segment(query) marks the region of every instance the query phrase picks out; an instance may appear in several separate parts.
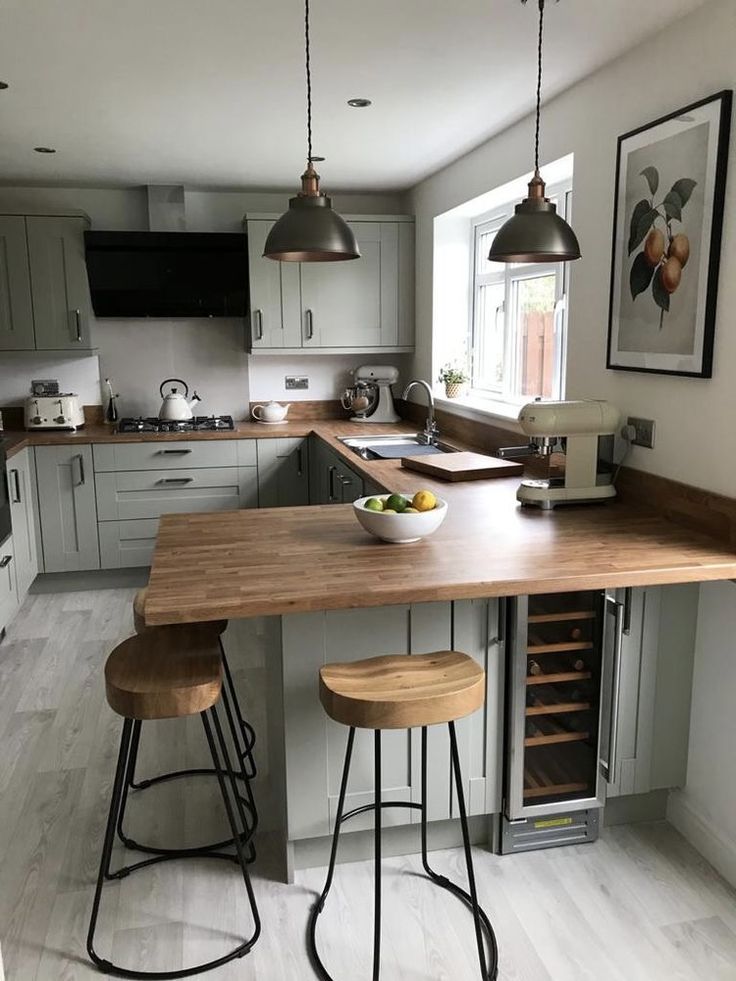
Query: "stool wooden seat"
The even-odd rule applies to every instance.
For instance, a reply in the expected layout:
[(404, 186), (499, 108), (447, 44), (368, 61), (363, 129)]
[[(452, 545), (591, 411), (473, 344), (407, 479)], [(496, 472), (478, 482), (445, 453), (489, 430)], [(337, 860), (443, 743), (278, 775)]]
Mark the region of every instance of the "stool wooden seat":
[(220, 695), (222, 684), (221, 657), (216, 635), (204, 636), (196, 630), (187, 638), (180, 628), (161, 627), (155, 631), (146, 631), (122, 642), (110, 653), (105, 666), (106, 693), (108, 702), (115, 712), (127, 719), (144, 720), (175, 718), (202, 713), (216, 703)]
[[(145, 607), (148, 589), (147, 587), (143, 587), (136, 592), (133, 603), (134, 628), (137, 634), (140, 634), (147, 630), (161, 628), (153, 628), (146, 625), (145, 618)], [(227, 628), (228, 624), (228, 620), (219, 620), (215, 621), (209, 621), (195, 625), (203, 630), (208, 630), (213, 632), (215, 636), (219, 636), (223, 634)], [(181, 626), (187, 629), (194, 625), (185, 624)]]
[(380, 656), (351, 663), (327, 664), (320, 669), (320, 699), (327, 714), (336, 721), (351, 727), (371, 729), (403, 729), (449, 722), (471, 714), (483, 705), (485, 696), (485, 672), (469, 655), (453, 651), (441, 651), (422, 655), (394, 655)]

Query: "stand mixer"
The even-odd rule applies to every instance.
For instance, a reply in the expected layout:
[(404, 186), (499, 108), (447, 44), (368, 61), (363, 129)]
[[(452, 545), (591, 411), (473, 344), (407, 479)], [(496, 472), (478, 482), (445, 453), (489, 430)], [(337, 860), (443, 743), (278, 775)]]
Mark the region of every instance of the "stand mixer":
[(361, 365), (353, 371), (354, 385), (346, 388), (341, 397), (341, 402), (344, 408), (353, 412), (350, 422), (383, 423), (393, 423), (401, 421), (394, 408), (391, 386), (399, 380), (399, 373), (397, 367), (378, 365)]
[(605, 401), (588, 400), (572, 401), (537, 401), (524, 405), (519, 413), (518, 420), (524, 433), (530, 437), (529, 442), (522, 446), (500, 448), (496, 452), (499, 457), (510, 458), (527, 456), (546, 457), (550, 462), (550, 475), (544, 479), (523, 479), (517, 491), (517, 499), (524, 505), (530, 505), (549, 510), (560, 504), (599, 502), (616, 496), (613, 479), (615, 469), (613, 460), (614, 440), (620, 420), (619, 409)]

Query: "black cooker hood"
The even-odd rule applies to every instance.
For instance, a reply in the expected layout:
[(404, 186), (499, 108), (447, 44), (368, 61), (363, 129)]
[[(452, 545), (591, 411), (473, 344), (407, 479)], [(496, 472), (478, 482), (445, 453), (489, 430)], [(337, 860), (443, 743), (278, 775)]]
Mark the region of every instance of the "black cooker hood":
[(86, 261), (93, 308), (96, 316), (103, 318), (162, 318), (245, 317), (248, 305), (248, 265), (247, 236), (242, 233), (205, 233), (156, 231), (128, 232), (106, 231), (86, 231), (85, 236)]

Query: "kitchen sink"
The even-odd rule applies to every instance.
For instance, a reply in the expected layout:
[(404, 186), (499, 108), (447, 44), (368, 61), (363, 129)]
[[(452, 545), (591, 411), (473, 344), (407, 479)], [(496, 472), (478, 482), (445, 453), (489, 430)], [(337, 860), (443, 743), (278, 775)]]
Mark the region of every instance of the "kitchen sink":
[(364, 460), (389, 459), (399, 459), (404, 456), (427, 455), (457, 452), (456, 448), (446, 443), (438, 441), (431, 445), (427, 445), (423, 438), (422, 434), (414, 434), (390, 435), (379, 435), (360, 437), (337, 437), (341, 442)]

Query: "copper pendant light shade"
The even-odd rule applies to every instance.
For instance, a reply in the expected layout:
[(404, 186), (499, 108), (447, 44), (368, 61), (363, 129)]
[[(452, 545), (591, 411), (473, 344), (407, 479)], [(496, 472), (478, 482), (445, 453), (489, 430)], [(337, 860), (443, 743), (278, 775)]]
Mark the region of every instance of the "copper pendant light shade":
[(581, 256), (578, 240), (572, 228), (557, 212), (556, 207), (545, 195), (545, 184), (539, 172), (539, 138), (541, 106), (542, 52), (544, 5), (546, 0), (539, 0), (538, 72), (537, 85), (534, 176), (530, 182), (528, 196), (516, 206), (514, 216), (507, 220), (495, 235), (488, 257), (490, 261), (505, 262), (543, 263), (576, 260)]
[(263, 256), (280, 261), (309, 262), (342, 261), (359, 258), (360, 253), (354, 233), (342, 217), (332, 209), (331, 199), (319, 190), (319, 176), (314, 168), (312, 154), (310, 45), (309, 40), (309, 0), (305, 0), (305, 41), (307, 96), (307, 167), (301, 178), (302, 187), (298, 195), (289, 200), (289, 209), (276, 222), (269, 233), (264, 248)]

